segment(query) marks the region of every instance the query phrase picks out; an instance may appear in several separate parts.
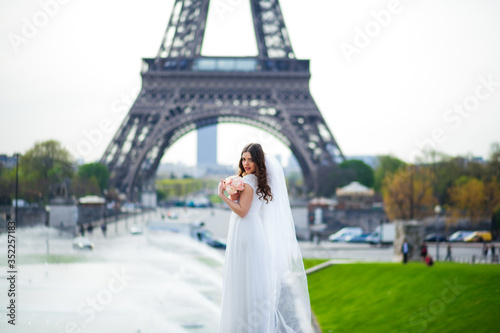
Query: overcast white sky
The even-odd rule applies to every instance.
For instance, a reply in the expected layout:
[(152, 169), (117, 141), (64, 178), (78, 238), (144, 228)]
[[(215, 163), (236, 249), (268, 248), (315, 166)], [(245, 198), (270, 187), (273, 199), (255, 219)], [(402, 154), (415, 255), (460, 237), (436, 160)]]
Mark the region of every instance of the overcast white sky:
[[(491, 142), (500, 142), (500, 0), (402, 0), (398, 1), (364, 0), (282, 0), (281, 5), (297, 58), (311, 60), (311, 93), (345, 155), (392, 154), (411, 162), (422, 140), (428, 140), (439, 150), (452, 155), (465, 154), (487, 157)], [(98, 160), (114, 135), (139, 90), (141, 57), (155, 57), (170, 15), (174, 0), (117, 1), (73, 0), (52, 9), (52, 17), (43, 23), (42, 4), (52, 0), (0, 0), (0, 110), (1, 114), (0, 153), (26, 152), (37, 141), (57, 139), (75, 153), (79, 144), (88, 139), (85, 133), (94, 133), (91, 149), (83, 158), (87, 162)], [(256, 55), (256, 50), (248, 0), (212, 0), (203, 50), (203, 55)], [(243, 145), (250, 141), (260, 141), (267, 152), (281, 154), (286, 160), (290, 154), (281, 143), (264, 132), (242, 125), (227, 124), (219, 126), (218, 161), (225, 164), (235, 164)], [(163, 162), (182, 162), (194, 166), (196, 159), (196, 133), (192, 132), (181, 139), (165, 153)], [(372, 14), (391, 9), (390, 19), (382, 14), (382, 27)], [(99, 130), (102, 121), (110, 121), (110, 129), (104, 132)], [(35, 31), (27, 29), (28, 21), (41, 25)], [(341, 47), (357, 49), (347, 58)], [(215, 8), (223, 3), (231, 10), (222, 13)], [(367, 30), (372, 35), (362, 40), (358, 32)]]

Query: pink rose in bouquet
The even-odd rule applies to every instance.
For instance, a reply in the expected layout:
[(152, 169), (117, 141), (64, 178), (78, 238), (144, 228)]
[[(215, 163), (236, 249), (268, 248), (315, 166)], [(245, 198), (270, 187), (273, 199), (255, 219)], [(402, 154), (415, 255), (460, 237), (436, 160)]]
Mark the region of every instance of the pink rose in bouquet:
[(230, 176), (225, 179), (225, 189), (228, 194), (233, 195), (244, 189), (244, 182), (242, 177), (238, 176)]

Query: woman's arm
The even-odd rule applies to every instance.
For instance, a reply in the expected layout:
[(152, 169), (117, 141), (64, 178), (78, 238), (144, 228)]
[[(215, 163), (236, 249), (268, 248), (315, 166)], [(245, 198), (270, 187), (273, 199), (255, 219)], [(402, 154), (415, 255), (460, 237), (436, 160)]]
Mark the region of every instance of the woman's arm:
[(233, 201), (229, 198), (225, 196), (223, 192), (224, 190), (224, 184), (222, 179), (218, 187), (218, 194), (222, 199), (229, 207), (232, 211), (242, 218), (245, 217), (249, 210), (252, 202), (253, 195), (253, 191), (251, 187), (247, 184), (245, 184), (243, 191), (240, 192), (240, 199), (239, 203)]
[(240, 196), (240, 195), (239, 191), (238, 193), (231, 195), (229, 197), (232, 201), (236, 201), (239, 200)]

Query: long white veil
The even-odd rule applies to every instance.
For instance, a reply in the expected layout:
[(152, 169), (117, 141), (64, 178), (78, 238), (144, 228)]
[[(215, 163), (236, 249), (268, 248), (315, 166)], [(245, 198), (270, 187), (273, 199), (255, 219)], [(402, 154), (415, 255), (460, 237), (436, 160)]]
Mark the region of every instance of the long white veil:
[(269, 256), (270, 280), (272, 320), (274, 327), (270, 332), (285, 333), (312, 333), (309, 293), (307, 287), (307, 280), (300, 250), (296, 237), (295, 227), (291, 210), (283, 169), (276, 157), (265, 154), (265, 161), (268, 177), (268, 181), (274, 198), (268, 204), (264, 203), (261, 210), (261, 216), (268, 239), (269, 249)]

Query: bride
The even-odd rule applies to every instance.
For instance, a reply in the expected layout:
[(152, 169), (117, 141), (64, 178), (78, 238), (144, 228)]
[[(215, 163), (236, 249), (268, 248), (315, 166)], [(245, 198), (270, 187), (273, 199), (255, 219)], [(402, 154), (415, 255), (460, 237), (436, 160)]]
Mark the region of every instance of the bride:
[(297, 241), (282, 167), (275, 158), (264, 154), (261, 144), (251, 143), (244, 147), (239, 163), (239, 175), (243, 177), (245, 185), (243, 190), (238, 194), (229, 198), (224, 195), (225, 185), (222, 179), (217, 192), (232, 211), (229, 227), (226, 254), (223, 272), (223, 287), (219, 333), (312, 333), (309, 297), (307, 287), (307, 281), (300, 251)]

